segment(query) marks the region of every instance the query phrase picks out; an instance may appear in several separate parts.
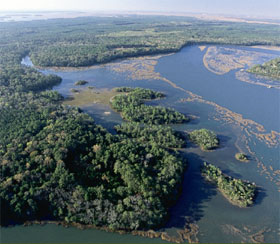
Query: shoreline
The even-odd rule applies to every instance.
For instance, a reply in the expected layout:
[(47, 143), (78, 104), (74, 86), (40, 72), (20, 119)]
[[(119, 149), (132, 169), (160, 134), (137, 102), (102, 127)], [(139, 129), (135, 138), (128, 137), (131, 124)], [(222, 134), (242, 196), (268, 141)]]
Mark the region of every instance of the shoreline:
[(239, 153), (236, 153), (235, 155), (235, 159), (241, 162), (245, 163), (249, 163), (250, 160), (248, 159), (239, 159), (238, 156)]
[(21, 58), (24, 59), (25, 57), (29, 57), (32, 63), (32, 65), (26, 65), (35, 68), (40, 71), (43, 70), (62, 71), (81, 71), (89, 69), (93, 69), (103, 67), (124, 61), (128, 60), (139, 59), (147, 58), (154, 59), (158, 59), (165, 56), (169, 56), (175, 54), (181, 50), (183, 47), (176, 51), (170, 51), (147, 54), (142, 55), (138, 55), (123, 57), (112, 59), (106, 62), (92, 64), (87, 66), (76, 66), (78, 67), (70, 66), (44, 66), (34, 65), (29, 55)]
[[(45, 12), (39, 11), (10, 11), (6, 10), (0, 12), (0, 22), (18, 22), (38, 20), (55, 19), (71, 19), (85, 17), (106, 17), (114, 15), (128, 15), (151, 16), (165, 16), (186, 17), (190, 17), (203, 20), (218, 21), (223, 21), (237, 23), (250, 23), (254, 24), (275, 25), (280, 25), (277, 21), (280, 18), (268, 16), (260, 17), (262, 16), (246, 16), (242, 15), (228, 14), (220, 15), (216, 13), (212, 14), (199, 12), (165, 11), (145, 11), (141, 10), (139, 11), (135, 10), (131, 11), (125, 10), (119, 10), (99, 11), (101, 10), (93, 11), (60, 11), (54, 10)], [(271, 21), (264, 20), (268, 17), (271, 18)]]
[(274, 46), (260, 45), (255, 45), (251, 46), (251, 48), (262, 49), (267, 50), (280, 51), (280, 47), (278, 46)]
[[(251, 74), (254, 74), (255, 75), (265, 79), (271, 79), (273, 80), (280, 81), (280, 77), (274, 76), (272, 76), (268, 74), (267, 75), (265, 74), (260, 73), (256, 72), (248, 71), (249, 70), (245, 71)], [(271, 87), (271, 85), (266, 85), (269, 86)]]
[(214, 181), (209, 178), (204, 174), (202, 174), (203, 178), (210, 184), (212, 184), (216, 186), (216, 188), (223, 196), (229, 203), (235, 206), (240, 208), (241, 209), (245, 209), (254, 205), (255, 204), (247, 205), (249, 206), (244, 206), (240, 205), (240, 203), (233, 200), (229, 198), (226, 194), (224, 190), (223, 190), (219, 187), (218, 186)]
[[(130, 234), (136, 236), (153, 239), (158, 238), (165, 241), (175, 243), (182, 243), (186, 241), (189, 243), (197, 243), (198, 241), (197, 235), (199, 227), (190, 220), (186, 221), (186, 224), (183, 229), (176, 229), (176, 236), (171, 235), (164, 231), (157, 231), (152, 229), (146, 230), (134, 230), (130, 231), (124, 230), (115, 230), (108, 228), (110, 227), (102, 226), (89, 225), (77, 223), (69, 223), (65, 221), (59, 220), (33, 220), (31, 221), (27, 221), (23, 222), (22, 226), (27, 227), (34, 225), (39, 225), (43, 226), (49, 224), (54, 224), (58, 226), (61, 226), (65, 228), (73, 227), (81, 230), (90, 229), (98, 230), (107, 232), (112, 233), (116, 233), (122, 235)], [(8, 225), (6, 226), (0, 226), (6, 228), (11, 228), (17, 225)]]
[[(136, 59), (140, 58), (154, 58), (158, 59), (164, 56), (167, 56), (175, 54), (182, 50), (183, 48), (196, 45), (201, 47), (200, 50), (203, 51), (206, 49), (205, 45), (218, 45), (233, 46), (231, 45), (238, 46), (242, 46), (252, 48), (268, 50), (280, 51), (280, 46), (270, 46), (265, 44), (261, 45), (257, 45), (251, 44), (253, 45), (237, 44), (222, 43), (216, 42), (202, 42), (204, 41), (199, 42), (187, 41), (186, 43), (181, 46), (178, 50), (167, 51), (161, 51), (148, 54), (131, 55), (124, 57), (117, 58), (113, 58), (105, 62), (91, 64), (91, 65), (73, 67), (75, 66), (46, 66), (34, 65), (31, 59), (32, 65), (31, 67), (41, 70), (67, 71), (71, 71), (71, 70), (75, 71), (82, 70), (98, 68), (98, 66), (104, 66), (119, 62), (126, 60)], [(218, 72), (215, 74), (221, 75), (223, 75), (222, 74)], [(29, 57), (31, 56), (27, 55), (24, 57), (21, 58)], [(214, 73), (213, 71), (209, 69), (209, 71), (213, 72)], [(206, 52), (208, 51), (207, 49)]]

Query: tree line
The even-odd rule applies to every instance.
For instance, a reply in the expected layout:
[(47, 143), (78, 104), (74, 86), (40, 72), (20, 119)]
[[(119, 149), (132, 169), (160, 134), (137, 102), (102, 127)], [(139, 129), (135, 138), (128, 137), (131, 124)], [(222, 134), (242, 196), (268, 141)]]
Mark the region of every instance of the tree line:
[[(234, 44), (241, 45), (280, 45), (279, 38), (280, 31), (277, 25), (240, 23), (236, 22), (207, 21), (189, 17), (161, 16), (126, 16), (128, 17), (119, 19), (103, 17), (88, 17), (72, 19), (58, 19), (10, 23), (1, 22), (0, 33), (0, 64), (10, 62), (17, 61), (25, 55), (29, 54), (34, 64), (40, 66), (79, 67), (108, 62), (116, 59), (137, 56), (173, 52), (180, 50), (185, 45), (197, 43)], [(5, 53), (13, 53), (12, 57)]]

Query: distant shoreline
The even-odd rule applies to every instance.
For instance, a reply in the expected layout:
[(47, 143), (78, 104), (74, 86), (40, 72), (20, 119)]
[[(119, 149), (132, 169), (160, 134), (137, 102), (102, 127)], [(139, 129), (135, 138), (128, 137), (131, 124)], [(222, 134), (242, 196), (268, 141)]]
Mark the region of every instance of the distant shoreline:
[(30, 21), (35, 20), (42, 20), (60, 18), (68, 18), (91, 17), (111, 17), (135, 15), (144, 16), (170, 16), (187, 17), (191, 17), (203, 20), (216, 21), (238, 22), (258, 24), (280, 25), (280, 18), (268, 16), (266, 17), (253, 17), (233, 15), (205, 13), (181, 12), (140, 11), (76, 11), (63, 11), (56, 10), (52, 11), (0, 11), (0, 22)]
[[(35, 64), (29, 65), (25, 64), (25, 65), (33, 67), (39, 70), (43, 70), (64, 71), (68, 71), (81, 70), (97, 68), (97, 66), (110, 64), (110, 63), (123, 61), (124, 60), (146, 57), (160, 56), (160, 57), (174, 54), (180, 51), (184, 48), (190, 46), (196, 45), (202, 47), (201, 45), (225, 45), (242, 46), (251, 48), (262, 49), (267, 50), (280, 51), (280, 46), (257, 45), (248, 46), (243, 44), (238, 45), (238, 44), (215, 43), (200, 42), (194, 43), (196, 42), (190, 42), (185, 44), (180, 48), (180, 49), (172, 51), (167, 51), (169, 50), (144, 54), (143, 54), (120, 57), (111, 59), (106, 62), (95, 63), (87, 66), (43, 66), (33, 65)], [(29, 57), (31, 61), (32, 63), (32, 61), (29, 55), (26, 56), (21, 59), (23, 59), (27, 57)]]

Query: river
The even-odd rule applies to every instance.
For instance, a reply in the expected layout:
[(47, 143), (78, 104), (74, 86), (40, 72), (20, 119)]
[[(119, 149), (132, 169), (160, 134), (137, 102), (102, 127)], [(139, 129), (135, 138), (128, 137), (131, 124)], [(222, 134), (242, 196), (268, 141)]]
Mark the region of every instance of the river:
[[(162, 230), (175, 235), (177, 229), (183, 228), (187, 220), (193, 222), (199, 229), (197, 236), (199, 242), (279, 242), (279, 204), (280, 200), (279, 187), (280, 157), (279, 153), (280, 97), (279, 82), (247, 74), (243, 70), (255, 63), (261, 63), (275, 57), (280, 56), (280, 52), (276, 51), (235, 46), (214, 46), (208, 45), (201, 47), (195, 45), (183, 48), (180, 52), (174, 54), (116, 61), (105, 65), (97, 65), (89, 68), (68, 70), (40, 69), (43, 73), (60, 75), (63, 79), (61, 84), (53, 88), (67, 97), (71, 94), (70, 89), (75, 88), (74, 83), (78, 80), (86, 80), (90, 82), (86, 85), (98, 88), (112, 88), (118, 86), (126, 86), (150, 88), (163, 92), (167, 95), (167, 99), (157, 100), (149, 103), (173, 108), (194, 118), (187, 124), (174, 126), (176, 130), (186, 131), (204, 127), (215, 131), (218, 135), (222, 145), (216, 150), (211, 152), (204, 152), (190, 144), (183, 152), (188, 159), (188, 169), (185, 173), (182, 194), (177, 203), (170, 211), (171, 215), (170, 220)], [(20, 226), (10, 227), (1, 229), (2, 242), (9, 243), (117, 243), (156, 243), (165, 242), (160, 239), (151, 239), (129, 235), (123, 235), (96, 230), (82, 230), (49, 224), (44, 226), (35, 225), (26, 227)], [(218, 165), (226, 174), (255, 182), (260, 189), (254, 206), (243, 209), (232, 205), (211, 185), (207, 183), (201, 178), (199, 170), (201, 164), (205, 161)], [(108, 105), (88, 104), (81, 108), (110, 131), (113, 131), (113, 125), (123, 122), (120, 115), (112, 111)], [(229, 71), (222, 74), (213, 73), (214, 62), (207, 64), (206, 57), (214, 47), (220, 53), (211, 59), (221, 62), (220, 58), (230, 62), (235, 61)], [(239, 150), (250, 156), (250, 163), (241, 163), (233, 157)], [(23, 60), (23, 64), (32, 65), (28, 57)], [(239, 79), (238, 73), (244, 78)], [(110, 110), (110, 114), (103, 113)], [(225, 69), (229, 67), (226, 63)]]

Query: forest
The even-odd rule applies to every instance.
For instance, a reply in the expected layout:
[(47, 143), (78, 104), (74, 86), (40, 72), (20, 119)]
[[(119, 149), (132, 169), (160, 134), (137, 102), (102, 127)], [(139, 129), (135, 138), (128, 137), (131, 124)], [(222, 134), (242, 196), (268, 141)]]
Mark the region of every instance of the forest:
[(272, 78), (279, 80), (280, 80), (280, 58), (276, 58), (276, 59), (271, 60), (261, 65), (256, 65), (247, 70), (248, 72)]
[(8, 66), (0, 67), (0, 86), (11, 88), (18, 92), (23, 91), (27, 92), (28, 91), (38, 91), (46, 89), (58, 84), (61, 82), (61, 78), (57, 76), (53, 75), (48, 75), (46, 76), (32, 68), (28, 67), (18, 66), (20, 65), (16, 65), (12, 66)]
[[(116, 96), (112, 101), (112, 105), (129, 123), (116, 126), (116, 135), (111, 134), (78, 108), (62, 105), (63, 97), (50, 89), (61, 82), (61, 78), (53, 75), (45, 75), (32, 68), (20, 65), (22, 58), (29, 55), (36, 66), (60, 66), (75, 67), (107, 62), (119, 58), (177, 51), (185, 45), (196, 43), (218, 43), (248, 45), (262, 44), (267, 45), (280, 45), (279, 38), (280, 31), (278, 26), (216, 21), (206, 21), (188, 17), (130, 16), (124, 18), (108, 18), (88, 17), (72, 19), (57, 19), (23, 22), (0, 23), (0, 151), (1, 173), (0, 183), (1, 225), (21, 223), (27, 220), (55, 220), (102, 226), (106, 226), (111, 229), (120, 229), (129, 230), (154, 228), (162, 226), (168, 218), (168, 210), (178, 198), (186, 161), (177, 150), (187, 145), (185, 137), (165, 124), (188, 122), (186, 116), (172, 109), (144, 104), (146, 100), (164, 98), (164, 93), (138, 88), (118, 88), (123, 94)], [(251, 204), (254, 190), (252, 186), (223, 175), (220, 171), (210, 168), (211, 178), (217, 175), (218, 186), (225, 188), (231, 184), (235, 187), (231, 190), (241, 204)], [(211, 139), (204, 144), (207, 148), (216, 146), (216, 136), (208, 133)], [(235, 190), (244, 188), (246, 198)]]
[(1, 23), (0, 30), (0, 64), (19, 63), (22, 57), (29, 55), (34, 65), (41, 66), (61, 66), (72, 67), (87, 66), (95, 64), (108, 62), (116, 59), (137, 56), (173, 52), (180, 50), (183, 46), (191, 44), (204, 43), (232, 44), (243, 45), (280, 45), (279, 37), (280, 31), (277, 25), (240, 23), (236, 22), (214, 21), (207, 21), (191, 17), (167, 16), (128, 16), (124, 18), (96, 17), (86, 17), (71, 19), (57, 19), (11, 23)]
[(137, 139), (137, 141), (141, 143), (152, 142), (164, 147), (169, 148), (182, 148), (186, 146), (186, 138), (182, 134), (178, 132), (173, 130), (170, 126), (154, 125), (143, 125), (139, 123), (132, 122), (130, 123), (124, 123), (120, 125), (115, 126), (115, 130), (117, 131), (119, 135), (122, 135)]
[[(94, 121), (90, 116), (82, 112), (77, 108), (62, 105), (63, 96), (53, 91), (44, 91), (61, 81), (58, 76), (46, 76), (33, 69), (14, 65), (1, 69), (0, 98), (0, 148), (1, 170), (0, 192), (1, 210), (1, 225), (7, 225), (17, 223), (22, 223), (28, 220), (55, 220), (73, 223), (89, 224), (93, 226), (105, 226), (113, 230), (118, 229), (126, 230), (147, 229), (161, 226), (168, 219), (168, 210), (177, 199), (186, 162), (179, 153), (171, 149), (185, 146), (183, 137), (168, 127), (164, 127), (141, 124), (121, 125), (115, 130), (119, 133), (115, 135), (108, 132)], [(138, 95), (137, 100), (163, 97), (163, 94), (145, 89), (137, 88), (130, 92)], [(164, 139), (162, 133), (167, 133)]]

